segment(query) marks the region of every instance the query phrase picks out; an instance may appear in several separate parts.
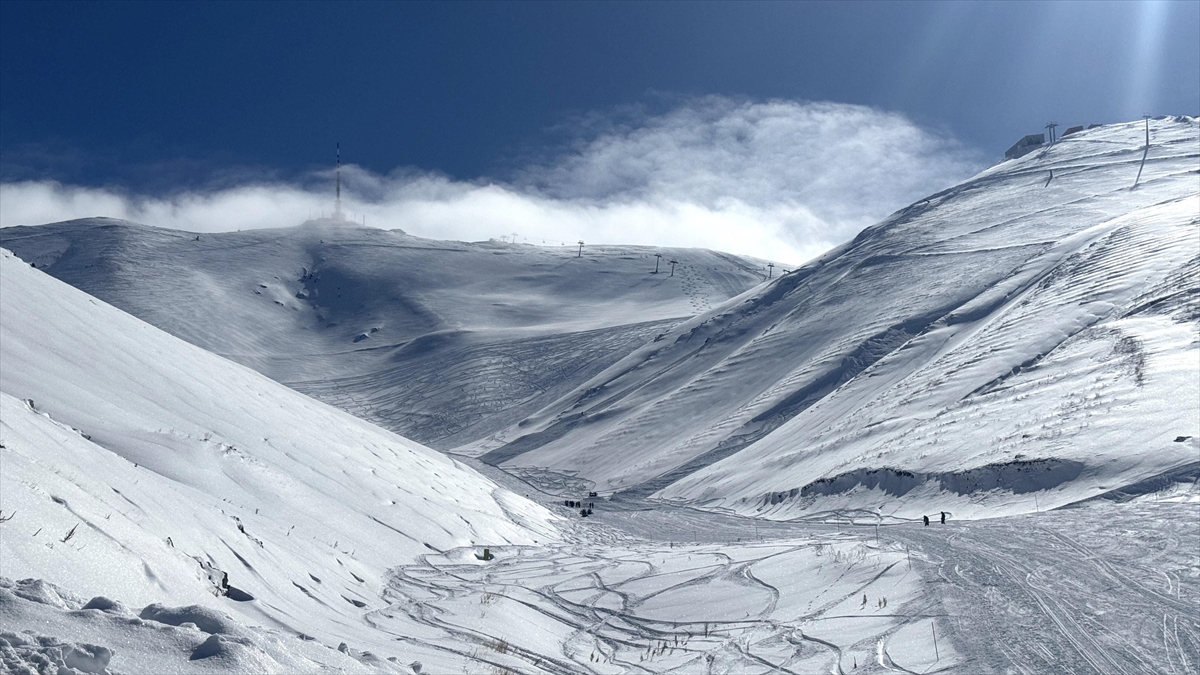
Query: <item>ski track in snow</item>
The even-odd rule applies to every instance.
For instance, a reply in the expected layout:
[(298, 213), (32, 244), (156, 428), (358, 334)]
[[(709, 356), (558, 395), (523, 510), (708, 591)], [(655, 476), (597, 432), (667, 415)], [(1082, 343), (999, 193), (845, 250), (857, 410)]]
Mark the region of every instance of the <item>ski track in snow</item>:
[(1200, 505), (1140, 504), (1114, 506), (1105, 504), (992, 520), (941, 526), (897, 528), (893, 536), (918, 551), (918, 565), (928, 577), (928, 587), (946, 612), (937, 627), (949, 630), (969, 672), (1073, 673), (1077, 674), (1194, 673), (1200, 665)]
[[(382, 596), (387, 605), (366, 615), (369, 624), (415, 649), (453, 657), (442, 672), (617, 673), (859, 673), (1193, 673), (1200, 662), (1200, 502), (1161, 503), (1161, 492), (1126, 503), (1099, 500), (1049, 512), (965, 522), (864, 525), (860, 514), (826, 513), (829, 522), (771, 522), (635, 499), (598, 500), (595, 516), (569, 520), (563, 541), (549, 546), (494, 548), (495, 560), (481, 563), (467, 550), (424, 556), (418, 563), (393, 569)], [(522, 493), (571, 518), (573, 513), (559, 498), (476, 461), (466, 460), (514, 492)]]
[[(338, 652), (305, 638), (290, 649), (294, 637), (262, 629), (223, 627), (225, 658), (177, 663), (178, 672), (210, 672), (217, 666), (288, 672), (302, 666), (317, 671), (431, 673), (790, 673), (952, 673), (1183, 674), (1196, 672), (1200, 653), (1200, 503), (1114, 502), (1100, 500), (1076, 507), (991, 520), (882, 526), (756, 521), (642, 501), (600, 502), (593, 518), (568, 521), (561, 541), (547, 546), (493, 547), (494, 560), (480, 561), (475, 547), (432, 553), (389, 571), (378, 600), (362, 610), (356, 643)], [(39, 623), (13, 611), (16, 598), (0, 593), (1, 644), (4, 658), (27, 656), (39, 643), (30, 627), (71, 621), (84, 632), (41, 639), (41, 653), (96, 651), (95, 641), (111, 655), (110, 673), (128, 672), (131, 655), (161, 666), (169, 655), (141, 656), (126, 633), (145, 633), (164, 650), (197, 654), (213, 629), (154, 627), (156, 619), (130, 622), (116, 644), (97, 638), (98, 623), (118, 618), (75, 610)]]
[[(866, 621), (900, 623), (906, 621), (873, 605), (860, 610), (855, 600), (864, 592), (877, 596), (875, 582), (899, 580), (901, 552), (871, 548), (853, 536), (822, 532), (798, 538), (731, 545), (642, 541), (591, 523), (577, 527), (570, 542), (537, 550), (500, 549), (495, 560), (486, 564), (429, 554), (420, 564), (395, 569), (383, 598), (391, 604), (365, 617), (372, 626), (407, 643), (453, 653), (478, 664), (521, 672), (573, 673), (636, 672), (836, 672), (853, 647), (863, 666), (874, 642), (872, 635), (853, 645), (839, 645), (831, 630), (822, 639), (805, 633), (821, 634), (826, 614), (840, 620), (859, 610)], [(799, 615), (777, 588), (755, 574), (758, 567), (830, 571), (867, 578), (867, 583), (844, 585), (820, 608)], [(409, 636), (429, 628), (433, 634), (418, 641)], [(535, 629), (513, 628), (527, 621), (538, 624)], [(763, 575), (779, 576), (779, 569), (768, 569)], [(715, 595), (726, 602), (709, 602)]]
[(390, 573), (383, 595), (385, 606), (365, 614), (366, 623), (450, 672), (607, 673), (939, 673), (1195, 673), (1200, 653), (1200, 504), (1114, 503), (1104, 501), (1051, 512), (965, 523), (884, 525), (877, 536), (869, 526), (763, 522), (756, 537), (753, 520), (639, 501), (603, 502), (593, 518), (576, 520), (561, 544), (493, 549), (496, 559), (484, 563), (465, 550), (430, 555)]

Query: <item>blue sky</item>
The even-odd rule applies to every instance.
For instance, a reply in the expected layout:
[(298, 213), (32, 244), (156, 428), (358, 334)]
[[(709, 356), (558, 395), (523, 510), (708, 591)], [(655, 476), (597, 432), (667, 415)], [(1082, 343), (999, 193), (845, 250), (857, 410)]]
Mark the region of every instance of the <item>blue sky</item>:
[[(382, 180), (490, 184), (545, 199), (633, 199), (652, 192), (662, 199), (705, 205), (689, 187), (680, 196), (647, 189), (648, 184), (678, 186), (684, 167), (664, 165), (657, 148), (693, 163), (705, 137), (692, 122), (720, 137), (732, 120), (758, 131), (776, 127), (782, 114), (795, 150), (762, 161), (795, 161), (799, 152), (853, 133), (846, 123), (919, 135), (910, 162), (928, 164), (927, 175), (902, 194), (888, 195), (851, 220), (875, 219), (919, 196), (998, 158), (1012, 141), (1054, 119), (1062, 125), (1135, 119), (1144, 114), (1197, 114), (1200, 110), (1200, 2), (808, 3), (182, 3), (26, 3), (0, 2), (0, 178), (5, 184), (44, 181), (138, 197), (208, 193), (273, 183), (316, 190), (337, 141), (360, 173), (354, 187), (367, 213)], [(800, 199), (785, 186), (743, 188), (744, 181), (711, 189), (757, 205)], [(765, 142), (738, 151), (746, 168), (755, 165), (758, 151), (781, 154)], [(700, 160), (718, 174), (724, 151)], [(845, 104), (841, 117), (813, 104)], [(866, 171), (877, 159), (864, 151), (859, 158)], [(835, 123), (809, 124), (823, 110)], [(821, 170), (792, 177), (811, 183)], [(877, 118), (854, 118), (865, 107)], [(678, 152), (682, 132), (689, 152)]]

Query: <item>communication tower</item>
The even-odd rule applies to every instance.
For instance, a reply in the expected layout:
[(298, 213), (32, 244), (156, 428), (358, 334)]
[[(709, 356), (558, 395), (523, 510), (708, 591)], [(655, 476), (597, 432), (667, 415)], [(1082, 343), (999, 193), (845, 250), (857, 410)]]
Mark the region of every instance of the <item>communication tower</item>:
[(342, 211), (340, 195), (340, 141), (336, 147), (335, 183), (335, 204), (332, 219), (340, 221), (345, 219)]

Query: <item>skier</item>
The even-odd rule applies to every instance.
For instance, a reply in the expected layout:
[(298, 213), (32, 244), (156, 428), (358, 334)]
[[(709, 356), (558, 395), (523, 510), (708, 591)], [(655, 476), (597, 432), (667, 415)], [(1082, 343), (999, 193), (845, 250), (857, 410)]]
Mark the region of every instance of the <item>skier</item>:
[(940, 520), (941, 524), (945, 524), (946, 522), (946, 512), (942, 511), (941, 513), (940, 511)]
[(924, 526), (928, 526), (929, 524), (929, 518), (927, 515), (923, 515), (923, 522)]

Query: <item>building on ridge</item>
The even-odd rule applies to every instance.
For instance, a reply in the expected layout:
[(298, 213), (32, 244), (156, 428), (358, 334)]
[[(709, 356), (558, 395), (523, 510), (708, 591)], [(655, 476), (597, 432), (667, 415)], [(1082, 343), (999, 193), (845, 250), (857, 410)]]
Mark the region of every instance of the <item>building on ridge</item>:
[(1015, 159), (1031, 152), (1041, 146), (1045, 143), (1045, 135), (1040, 134), (1030, 134), (1025, 136), (1019, 140), (1005, 152), (1005, 157), (1009, 159)]

